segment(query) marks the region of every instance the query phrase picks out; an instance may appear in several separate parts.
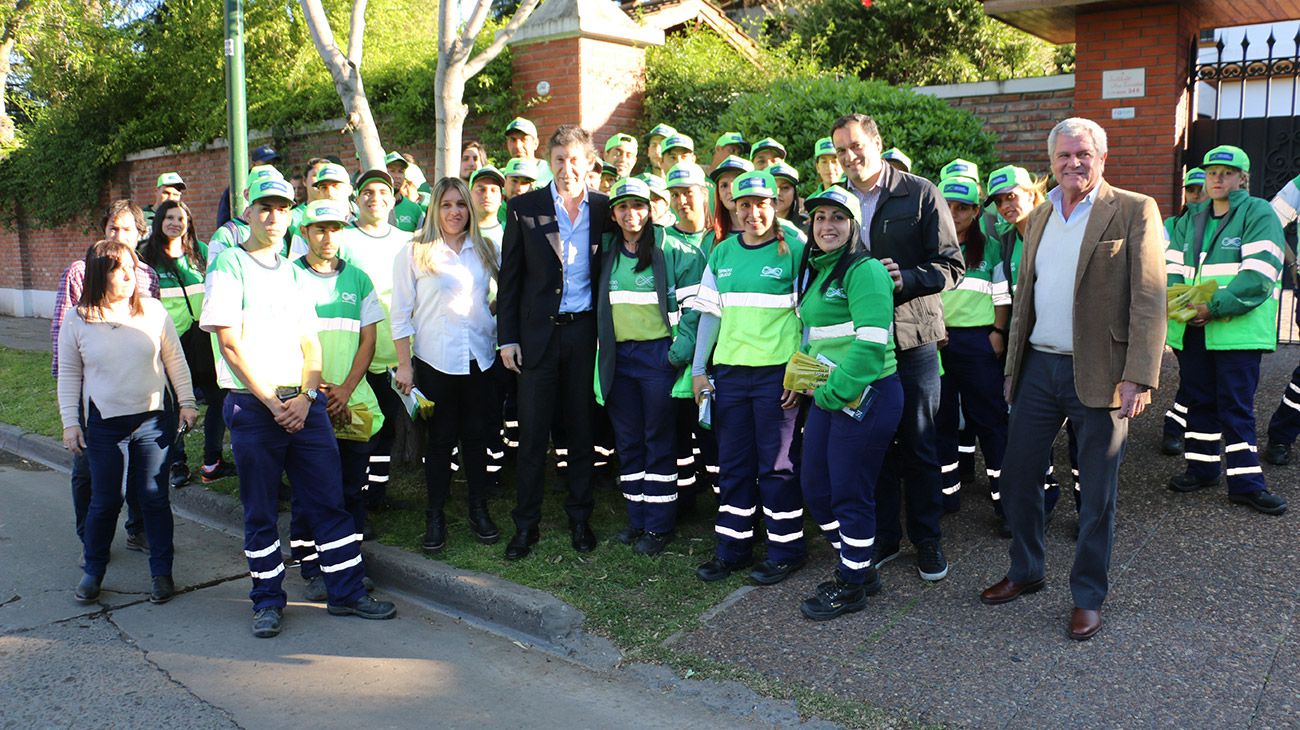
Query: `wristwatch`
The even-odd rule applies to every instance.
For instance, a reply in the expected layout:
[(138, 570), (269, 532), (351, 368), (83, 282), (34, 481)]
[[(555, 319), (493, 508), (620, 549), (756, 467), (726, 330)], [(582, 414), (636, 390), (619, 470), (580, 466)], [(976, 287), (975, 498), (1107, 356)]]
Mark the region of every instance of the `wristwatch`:
[(317, 399), (318, 395), (318, 391), (314, 389), (307, 389), (301, 392), (306, 396), (310, 403), (314, 403)]

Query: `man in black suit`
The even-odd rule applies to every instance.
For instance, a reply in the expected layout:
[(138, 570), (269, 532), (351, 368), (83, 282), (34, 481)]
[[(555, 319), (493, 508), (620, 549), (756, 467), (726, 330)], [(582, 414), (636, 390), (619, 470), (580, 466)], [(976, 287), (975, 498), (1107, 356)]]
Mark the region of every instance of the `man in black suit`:
[(517, 505), (512, 514), (518, 531), (505, 548), (508, 561), (525, 558), (538, 540), (546, 449), (554, 414), (563, 417), (567, 429), (569, 476), (565, 509), (570, 521), (572, 545), (578, 552), (590, 552), (597, 542), (588, 522), (593, 508), (593, 383), (596, 341), (594, 295), (599, 269), (598, 245), (610, 221), (607, 196), (586, 188), (585, 180), (595, 155), (590, 135), (578, 126), (562, 125), (552, 135), (547, 149), (554, 179), (548, 186), (512, 198), (507, 204), (498, 293), (498, 329), (502, 361), (518, 375), (518, 406), (520, 434), (517, 462)]

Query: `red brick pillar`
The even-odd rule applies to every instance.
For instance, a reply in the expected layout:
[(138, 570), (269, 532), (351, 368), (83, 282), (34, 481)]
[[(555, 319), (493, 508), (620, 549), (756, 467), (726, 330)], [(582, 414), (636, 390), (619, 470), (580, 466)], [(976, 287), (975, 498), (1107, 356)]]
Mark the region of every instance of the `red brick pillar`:
[(537, 125), (543, 144), (558, 124), (578, 124), (593, 134), (598, 144), (616, 131), (634, 132), (640, 115), (644, 86), (646, 46), (663, 44), (663, 32), (638, 25), (609, 0), (548, 0), (527, 20), (511, 43), (514, 87), (528, 106), (521, 113)]
[[(1097, 121), (1108, 132), (1109, 152), (1105, 176), (1114, 185), (1153, 196), (1166, 216), (1175, 212), (1181, 201), (1182, 150), (1186, 147), (1189, 104), (1193, 101), (1187, 90), (1189, 51), (1200, 21), (1195, 9), (1185, 2), (1090, 12), (1081, 7), (1076, 17), (1076, 42), (1077, 54), (1074, 108), (1076, 115)], [(1106, 98), (1105, 73), (1136, 69), (1144, 70), (1144, 95)], [(1110, 92), (1118, 91), (1112, 79)]]

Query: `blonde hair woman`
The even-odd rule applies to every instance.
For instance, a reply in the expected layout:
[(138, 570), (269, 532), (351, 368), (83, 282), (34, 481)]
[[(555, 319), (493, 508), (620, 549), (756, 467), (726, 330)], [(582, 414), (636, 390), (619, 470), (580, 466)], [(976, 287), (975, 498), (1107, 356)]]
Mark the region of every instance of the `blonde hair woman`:
[(487, 405), (495, 396), (492, 369), (496, 356), (496, 325), (490, 300), (499, 271), (500, 253), (496, 246), (481, 236), (466, 184), (458, 178), (446, 177), (435, 184), (424, 226), (394, 260), (394, 283), (391, 309), (392, 333), (398, 356), (395, 385), (406, 394), (416, 387), (436, 405), (429, 425), (425, 465), (428, 502), (423, 550), (438, 553), (446, 544), (446, 526), (443, 511), (450, 487), (452, 448), (459, 444), (469, 490), (468, 522), (475, 537), (484, 544), (494, 544), (500, 537), (487, 509), (486, 445), (492, 426)]

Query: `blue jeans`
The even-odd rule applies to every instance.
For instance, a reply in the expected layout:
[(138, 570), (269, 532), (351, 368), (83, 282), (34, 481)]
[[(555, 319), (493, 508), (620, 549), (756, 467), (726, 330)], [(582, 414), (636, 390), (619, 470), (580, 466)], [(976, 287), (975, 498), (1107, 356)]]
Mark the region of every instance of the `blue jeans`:
[(123, 474), (125, 469), (127, 492), (137, 495), (150, 548), (150, 568), (152, 576), (168, 576), (172, 574), (173, 550), (173, 523), (170, 509), (167, 478), (170, 461), (170, 448), (176, 434), (175, 415), (171, 409), (103, 419), (92, 401), (89, 408), (85, 434), (91, 482), (91, 496), (86, 517), (83, 544), (86, 574), (102, 578), (109, 560), (109, 551), (117, 519), (123, 503)]
[(936, 424), (941, 392), (937, 345), (930, 343), (897, 352), (897, 370), (903, 389), (903, 409), (896, 440), (885, 461), (877, 488), (877, 545), (897, 545), (901, 540), (900, 515), (903, 498), (907, 501), (907, 536), (914, 545), (941, 538), (939, 522), (942, 512), (941, 472), (938, 457), (938, 438)]

